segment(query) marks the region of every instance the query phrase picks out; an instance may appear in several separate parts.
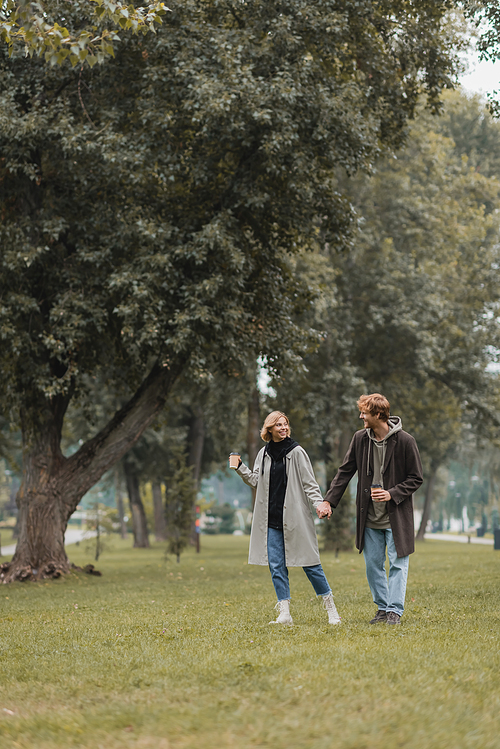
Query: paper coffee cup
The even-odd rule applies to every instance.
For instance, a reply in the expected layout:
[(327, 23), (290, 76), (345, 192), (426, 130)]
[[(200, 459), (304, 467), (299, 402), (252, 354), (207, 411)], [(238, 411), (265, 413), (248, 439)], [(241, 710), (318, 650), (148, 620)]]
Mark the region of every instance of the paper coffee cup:
[(229, 458), (229, 467), (233, 469), (237, 469), (239, 465), (240, 459), (241, 458), (240, 454), (236, 452), (231, 452)]

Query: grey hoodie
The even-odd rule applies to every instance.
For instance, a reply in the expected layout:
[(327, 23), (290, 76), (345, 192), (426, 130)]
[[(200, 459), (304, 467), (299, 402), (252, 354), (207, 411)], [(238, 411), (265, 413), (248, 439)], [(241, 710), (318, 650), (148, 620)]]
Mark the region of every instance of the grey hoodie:
[[(389, 431), (384, 439), (380, 441), (377, 440), (373, 431), (371, 428), (367, 429), (367, 433), (370, 439), (368, 451), (367, 471), (369, 474), (370, 466), (370, 453), (373, 449), (373, 477), (372, 484), (379, 484), (383, 486), (383, 470), (385, 459), (388, 439), (396, 433), (402, 430), (402, 422), (400, 417), (392, 416), (388, 420), (389, 427)], [(378, 529), (388, 529), (391, 527), (387, 508), (387, 503), (372, 502), (369, 506), (367, 518), (366, 527)]]

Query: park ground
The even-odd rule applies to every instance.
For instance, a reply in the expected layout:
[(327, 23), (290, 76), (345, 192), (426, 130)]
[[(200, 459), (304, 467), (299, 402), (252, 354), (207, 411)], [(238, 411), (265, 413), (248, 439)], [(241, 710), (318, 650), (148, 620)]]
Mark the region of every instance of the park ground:
[[(375, 612), (366, 584), (363, 559), (356, 553), (321, 555), (343, 621), (340, 626), (328, 626), (325, 613), (301, 570), (291, 570), (293, 628), (272, 627), (274, 596), (267, 569), (246, 565), (247, 537), (203, 537), (201, 555), (189, 548), (178, 565), (158, 544), (147, 550), (131, 548), (131, 540), (112, 539), (97, 565), (103, 577), (93, 577), (77, 571), (64, 580), (3, 586), (0, 590), (0, 746), (5, 749), (91, 748), (96, 749), (252, 749), (256, 747), (324, 749), (499, 749), (500, 745), (500, 553), (486, 547), (431, 541), (422, 542), (411, 559), (406, 612), (401, 626), (370, 626), (367, 622)], [(71, 559), (80, 566), (93, 561), (90, 542), (68, 548)]]

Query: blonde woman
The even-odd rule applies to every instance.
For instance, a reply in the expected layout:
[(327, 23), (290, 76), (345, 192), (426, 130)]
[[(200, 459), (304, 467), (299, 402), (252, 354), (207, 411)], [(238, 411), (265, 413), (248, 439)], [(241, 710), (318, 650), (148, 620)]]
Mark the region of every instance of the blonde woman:
[(337, 612), (331, 590), (321, 565), (311, 506), (317, 507), (323, 500), (320, 489), (316, 481), (309, 457), (302, 447), (290, 437), (290, 425), (287, 416), (279, 411), (274, 411), (266, 417), (260, 435), (267, 444), (257, 455), (253, 471), (240, 461), (237, 471), (245, 483), (257, 491), (250, 539), (249, 564), (268, 565), (277, 597), (278, 618), (272, 623), (293, 625), (290, 613), (290, 595), (288, 566), (302, 566), (317, 595), (322, 597), (330, 624), (339, 624), (341, 620)]

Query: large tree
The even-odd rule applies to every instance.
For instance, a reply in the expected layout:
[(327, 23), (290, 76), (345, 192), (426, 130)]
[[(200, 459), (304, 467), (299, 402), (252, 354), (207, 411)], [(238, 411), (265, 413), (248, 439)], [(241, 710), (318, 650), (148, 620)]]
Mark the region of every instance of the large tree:
[[(294, 274), (293, 253), (317, 247), (318, 236), (340, 250), (350, 230), (351, 212), (332, 174), (340, 164), (350, 172), (369, 165), (382, 146), (399, 143), (422, 90), (434, 108), (452, 70), (452, 43), (444, 19), (448, 2), (302, 0), (294, 3), (187, 0), (167, 15), (160, 33), (123, 40), (105, 66), (74, 70), (0, 50), (0, 382), (2, 407), (22, 426), (24, 454), (23, 479), (19, 495), (20, 539), (5, 580), (59, 575), (68, 569), (62, 534), (81, 496), (131, 447), (163, 406), (178, 376), (188, 366), (199, 374), (219, 368), (235, 375), (261, 352), (273, 367), (294, 362), (304, 343), (304, 335), (291, 317), (310, 300), (310, 290)], [(96, 376), (125, 399), (123, 407), (72, 455), (61, 453), (61, 433), (68, 404), (84, 395), (87, 382)], [(78, 17), (68, 11), (67, 24), (78, 28)]]

